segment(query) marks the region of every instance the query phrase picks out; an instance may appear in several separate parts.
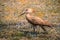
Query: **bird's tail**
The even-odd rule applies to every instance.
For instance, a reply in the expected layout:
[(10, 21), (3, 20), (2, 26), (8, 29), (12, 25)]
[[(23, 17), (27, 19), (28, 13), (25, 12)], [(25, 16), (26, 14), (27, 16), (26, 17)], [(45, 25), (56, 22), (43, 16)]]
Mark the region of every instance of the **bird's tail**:
[(58, 26), (58, 24), (53, 24), (55, 23), (51, 24), (48, 24), (48, 27), (53, 28), (59, 27)]
[(45, 19), (45, 24), (51, 27), (56, 27), (58, 25), (55, 23), (51, 23), (46, 20)]

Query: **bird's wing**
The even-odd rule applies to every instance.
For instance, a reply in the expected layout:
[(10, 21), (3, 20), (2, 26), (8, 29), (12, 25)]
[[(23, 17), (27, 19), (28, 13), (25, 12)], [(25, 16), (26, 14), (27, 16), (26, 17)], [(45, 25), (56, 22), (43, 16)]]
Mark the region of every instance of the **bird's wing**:
[(32, 20), (31, 21), (36, 24), (44, 24), (44, 20), (38, 17), (32, 16), (31, 18)]

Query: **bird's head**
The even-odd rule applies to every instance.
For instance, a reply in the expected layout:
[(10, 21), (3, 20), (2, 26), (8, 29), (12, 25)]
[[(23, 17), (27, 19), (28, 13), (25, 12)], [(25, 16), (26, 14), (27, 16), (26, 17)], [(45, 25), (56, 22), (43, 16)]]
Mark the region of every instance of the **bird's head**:
[(25, 14), (29, 14), (34, 12), (35, 11), (31, 8), (28, 8), (24, 10), (21, 14), (21, 15)]

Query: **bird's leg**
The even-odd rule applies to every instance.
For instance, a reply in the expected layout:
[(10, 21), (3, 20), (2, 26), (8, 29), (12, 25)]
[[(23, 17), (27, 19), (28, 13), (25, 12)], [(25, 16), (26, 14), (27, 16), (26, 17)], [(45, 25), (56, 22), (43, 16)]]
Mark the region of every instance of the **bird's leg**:
[(45, 31), (47, 30), (43, 27), (40, 27)]
[(42, 26), (41, 27), (44, 31), (44, 33), (48, 33), (46, 29)]
[(35, 26), (31, 24), (31, 28), (33, 28), (33, 32), (35, 32)]
[(31, 23), (31, 28), (33, 28), (33, 25)]
[(36, 25), (33, 25), (33, 32), (35, 32)]
[(48, 27), (52, 29), (53, 29), (53, 27), (49, 26)]
[(33, 32), (35, 32), (35, 27), (33, 27)]
[(48, 27), (52, 29), (55, 27), (49, 26)]

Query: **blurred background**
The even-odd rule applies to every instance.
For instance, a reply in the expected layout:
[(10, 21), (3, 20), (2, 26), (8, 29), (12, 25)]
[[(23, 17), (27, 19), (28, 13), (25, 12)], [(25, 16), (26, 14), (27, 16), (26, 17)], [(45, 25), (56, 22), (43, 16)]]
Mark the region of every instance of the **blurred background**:
[[(25, 20), (25, 16), (19, 16), (23, 12), (24, 9), (26, 9), (26, 8), (31, 8), (35, 10), (35, 15), (45, 20), (48, 20), (50, 22), (54, 24), (57, 24), (57, 26), (56, 27), (58, 27), (59, 30), (56, 30), (60, 32), (59, 30), (60, 30), (59, 28), (60, 27), (60, 0), (0, 0), (0, 26), (1, 24), (14, 24), (14, 23), (17, 23), (20, 22), (21, 20)], [(2, 33), (0, 33), (0, 35), (4, 36), (4, 33), (8, 33), (8, 35), (10, 35), (9, 37), (15, 32), (16, 33), (17, 31), (15, 32), (15, 30), (12, 29), (12, 30), (9, 28), (11, 30), (7, 31), (8, 29), (2, 29), (5, 30), (5, 31), (0, 31), (0, 32), (2, 32)], [(18, 37), (17, 40), (20, 38)], [(3, 27), (2, 25), (1, 27)], [(7, 32), (5, 32), (6, 30)], [(11, 38), (10, 39), (8, 38), (10, 40)], [(34, 39), (35, 40), (34, 38), (32, 40)], [(5, 40), (5, 39), (2, 39)], [(6, 27), (5, 28), (6, 28)], [(1, 28), (0, 29), (1, 29)], [(13, 30), (13, 31), (12, 31)], [(10, 33), (11, 32), (11, 33)], [(3, 33), (3, 34), (2, 33)], [(9, 34), (10, 33), (10, 34)], [(11, 35), (10, 34), (11, 34)], [(15, 34), (14, 35), (15, 35)], [(1, 36), (0, 36), (1, 37)], [(12, 39), (13, 40), (13, 39)], [(14, 40), (15, 40), (15, 39)]]
[(24, 16), (20, 17), (22, 16), (18, 17), (20, 14), (21, 12), (22, 14), (22, 11), (26, 8), (33, 8), (35, 11), (36, 16), (41, 17), (43, 19), (45, 19), (51, 21), (53, 23), (60, 23), (60, 16), (59, 18), (60, 14), (60, 0), (1, 0), (0, 3), (0, 23), (14, 23), (18, 22), (22, 19), (24, 19)]

